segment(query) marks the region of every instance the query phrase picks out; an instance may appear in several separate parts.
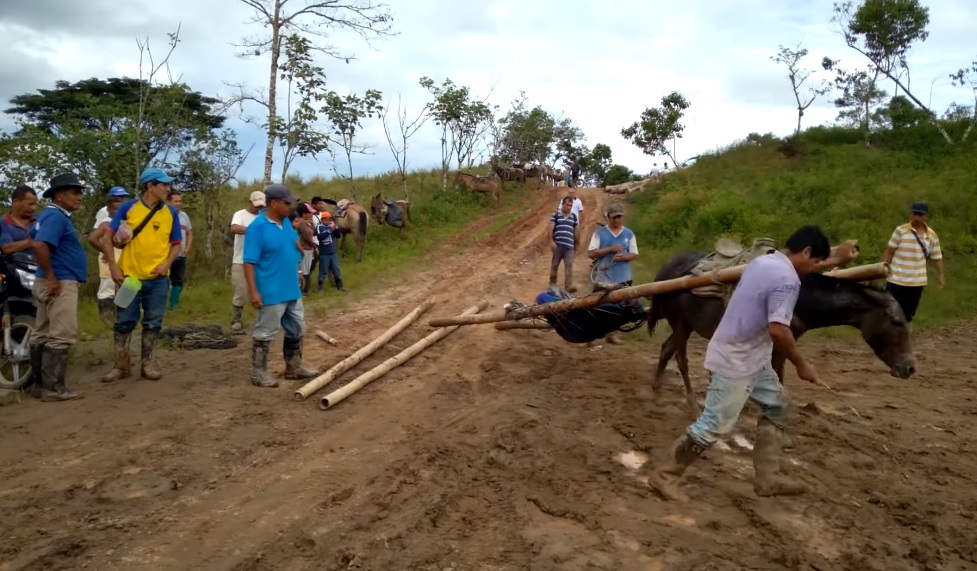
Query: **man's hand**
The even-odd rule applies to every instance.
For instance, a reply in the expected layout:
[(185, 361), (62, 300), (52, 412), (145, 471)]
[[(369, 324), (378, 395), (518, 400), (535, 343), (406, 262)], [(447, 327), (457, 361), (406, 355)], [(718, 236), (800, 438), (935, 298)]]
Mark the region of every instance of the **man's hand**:
[(116, 286), (119, 287), (123, 284), (125, 277), (121, 270), (117, 266), (113, 265), (110, 269), (111, 277)]
[(554, 242), (556, 241), (551, 240), (550, 242), (550, 246), (551, 252), (555, 253), (557, 250), (557, 244)]
[(61, 291), (61, 285), (59, 280), (55, 279), (47, 280), (47, 290), (49, 297), (54, 298), (58, 297)]
[(821, 384), (816, 371), (812, 365), (808, 361), (804, 360), (796, 368), (798, 376), (803, 380), (815, 384)]
[(250, 295), (251, 300), (251, 304), (256, 310), (260, 310), (263, 308), (263, 304), (262, 299), (259, 292), (253, 290)]
[(151, 272), (150, 279), (153, 279), (165, 276), (170, 268), (170, 262), (164, 260), (164, 262), (155, 267)]
[(184, 257), (189, 257), (191, 252), (191, 248), (188, 247), (184, 252)]
[(300, 290), (305, 288), (305, 278), (303, 274), (299, 272), (298, 276), (299, 286)]

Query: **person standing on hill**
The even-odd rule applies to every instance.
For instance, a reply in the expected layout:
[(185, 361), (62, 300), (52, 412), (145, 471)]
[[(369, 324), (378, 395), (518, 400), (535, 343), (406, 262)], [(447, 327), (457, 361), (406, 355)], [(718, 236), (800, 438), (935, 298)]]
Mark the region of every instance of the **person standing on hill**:
[[(103, 320), (110, 326), (114, 325), (116, 314), (113, 299), (116, 294), (116, 285), (112, 278), (110, 268), (104, 255), (101, 251), (101, 242), (108, 231), (109, 223), (121, 204), (131, 195), (124, 187), (116, 186), (109, 189), (106, 206), (99, 210), (96, 216), (94, 230), (88, 237), (89, 244), (99, 252), (98, 260), (99, 268), (99, 288), (96, 296), (98, 309)], [(117, 263), (122, 251), (118, 248), (113, 248), (115, 259)]]
[(247, 282), (245, 278), (243, 257), (246, 228), (255, 220), (260, 210), (266, 206), (266, 198), (263, 191), (255, 191), (250, 194), (248, 205), (233, 214), (230, 226), (230, 232), (234, 235), (231, 274), (231, 281), (233, 292), (232, 302), (233, 312), (231, 327), (232, 332), (241, 334), (243, 329), (242, 320), (243, 309), (249, 299)]
[(572, 212), (573, 198), (566, 195), (562, 200), (560, 209), (551, 216), (549, 232), (550, 244), (552, 255), (549, 279), (550, 286), (556, 285), (560, 263), (563, 262), (565, 277), (565, 285), (567, 292), (573, 293), (577, 289), (573, 282), (573, 262), (576, 249), (580, 242), (580, 230), (577, 216)]
[(78, 341), (78, 287), (87, 280), (87, 258), (70, 215), (81, 207), (84, 187), (75, 173), (67, 173), (51, 178), (50, 187), (41, 196), (52, 201), (43, 211), (36, 224), (32, 241), (38, 265), (33, 293), (37, 308), (36, 325), (30, 337), (32, 367), (39, 365), (40, 376), (36, 376), (32, 394), (46, 402), (78, 399), (82, 396), (66, 386), (65, 379), (70, 347)]
[(168, 196), (167, 201), (178, 213), (183, 240), (180, 245), (180, 251), (170, 270), (170, 280), (171, 286), (169, 294), (169, 310), (174, 310), (178, 308), (179, 300), (183, 290), (186, 273), (186, 263), (192, 247), (193, 241), (192, 225), (189, 217), (182, 209), (183, 198), (181, 193), (171, 191)]
[(911, 323), (917, 311), (924, 288), (928, 284), (927, 269), (927, 261), (931, 261), (937, 272), (937, 288), (943, 290), (945, 282), (943, 259), (939, 238), (935, 231), (928, 226), (928, 205), (924, 202), (912, 203), (910, 222), (899, 226), (894, 230), (883, 256), (883, 261), (890, 265), (891, 273), (887, 281), (887, 289), (897, 301), (904, 312), (907, 322)]
[(265, 188), (266, 206), (248, 228), (245, 235), (244, 268), (251, 303), (259, 312), (253, 331), (251, 384), (260, 387), (276, 387), (279, 383), (268, 375), (267, 363), (270, 344), (280, 329), (284, 329), (283, 353), (286, 379), (307, 379), (317, 375), (318, 371), (307, 369), (302, 362), (302, 345), (305, 327), (303, 302), (300, 288), (303, 276), (302, 260), (298, 232), (287, 220), (293, 204), (298, 200), (283, 184), (272, 184)]
[[(102, 239), (100, 248), (108, 261), (114, 282), (120, 287), (127, 276), (140, 281), (140, 288), (128, 307), (117, 309), (115, 328), (115, 366), (102, 378), (102, 382), (113, 382), (128, 376), (130, 371), (130, 343), (132, 333), (142, 317), (141, 354), (141, 376), (148, 380), (160, 380), (163, 374), (156, 366), (154, 359), (166, 308), (169, 285), (168, 273), (180, 250), (182, 234), (177, 210), (165, 202), (174, 179), (158, 168), (146, 168), (140, 176), (140, 186), (143, 191), (142, 197), (124, 202), (115, 213), (108, 227), (113, 239)], [(123, 251), (117, 263), (114, 258), (113, 246), (119, 246)]]

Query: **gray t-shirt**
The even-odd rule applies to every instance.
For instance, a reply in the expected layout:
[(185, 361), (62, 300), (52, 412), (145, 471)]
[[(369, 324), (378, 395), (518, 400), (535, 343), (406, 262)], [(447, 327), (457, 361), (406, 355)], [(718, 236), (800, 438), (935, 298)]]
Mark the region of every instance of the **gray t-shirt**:
[(192, 225), (189, 216), (184, 211), (180, 210), (179, 213), (179, 218), (181, 229), (182, 238), (179, 255), (181, 257), (185, 257), (185, 253), (187, 244), (187, 232), (192, 230)]
[(723, 317), (708, 346), (705, 359), (705, 368), (715, 374), (729, 378), (740, 379), (752, 376), (770, 364), (773, 344), (769, 334), (769, 323), (777, 323), (789, 326), (800, 291), (800, 280), (788, 258), (780, 251), (754, 259), (745, 269), (733, 294)]

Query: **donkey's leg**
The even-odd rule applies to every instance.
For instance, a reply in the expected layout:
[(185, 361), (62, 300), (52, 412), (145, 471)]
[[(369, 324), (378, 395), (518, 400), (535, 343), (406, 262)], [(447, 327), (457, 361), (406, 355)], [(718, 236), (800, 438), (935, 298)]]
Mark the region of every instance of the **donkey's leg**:
[(655, 374), (652, 380), (652, 391), (657, 395), (660, 391), (665, 371), (669, 362), (675, 354), (676, 350), (676, 346), (675, 339), (676, 335), (673, 331), (665, 341), (661, 344), (659, 359), (656, 368)]
[(694, 419), (698, 417), (700, 412), (699, 406), (696, 400), (695, 393), (690, 380), (687, 353), (687, 346), (688, 340), (691, 335), (691, 331), (680, 329), (679, 332), (682, 335), (677, 346), (677, 353), (676, 358), (680, 373), (682, 377), (684, 385), (686, 398), (690, 415)]

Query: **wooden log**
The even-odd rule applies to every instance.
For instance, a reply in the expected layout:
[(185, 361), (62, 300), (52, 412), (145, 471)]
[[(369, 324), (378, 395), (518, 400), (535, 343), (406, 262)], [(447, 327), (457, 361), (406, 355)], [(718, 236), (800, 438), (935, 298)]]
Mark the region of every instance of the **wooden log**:
[(533, 321), (504, 321), (495, 324), (495, 329), (500, 330), (538, 329), (539, 330), (551, 330), (552, 328), (547, 322)]
[[(611, 292), (599, 292), (580, 297), (543, 304), (522, 306), (511, 309), (474, 315), (462, 315), (428, 321), (431, 327), (440, 327), (514, 321), (556, 313), (561, 313), (581, 308), (592, 307), (604, 303), (614, 303), (631, 299), (696, 288), (717, 282), (726, 283), (738, 281), (747, 265), (745, 264), (720, 270), (714, 274), (699, 276), (686, 276), (619, 289)], [(834, 271), (833, 276), (848, 279), (869, 280), (888, 276), (889, 268), (883, 262), (870, 265)]]
[(316, 330), (315, 333), (316, 336), (330, 344), (337, 345), (338, 341), (330, 336), (325, 331), (321, 330)]
[(305, 399), (312, 394), (337, 378), (342, 374), (356, 365), (384, 345), (414, 322), (426, 311), (434, 305), (434, 298), (432, 297), (425, 301), (394, 325), (372, 341), (321, 375), (313, 379), (295, 391), (294, 399), (300, 401)]
[[(361, 375), (343, 387), (321, 398), (320, 403), (320, 409), (326, 410), (337, 404), (370, 383), (386, 374), (398, 366), (403, 364), (421, 352), (457, 329), (459, 327), (447, 327), (433, 332), (414, 344), (365, 373)], [(468, 309), (461, 315), (474, 315), (488, 307), (488, 301), (482, 301)]]
[(891, 273), (891, 267), (883, 262), (879, 263), (859, 266), (849, 268), (837, 269), (825, 273), (825, 275), (837, 278), (859, 281), (866, 281), (884, 278), (888, 277)]

